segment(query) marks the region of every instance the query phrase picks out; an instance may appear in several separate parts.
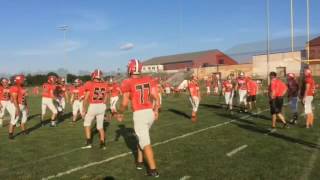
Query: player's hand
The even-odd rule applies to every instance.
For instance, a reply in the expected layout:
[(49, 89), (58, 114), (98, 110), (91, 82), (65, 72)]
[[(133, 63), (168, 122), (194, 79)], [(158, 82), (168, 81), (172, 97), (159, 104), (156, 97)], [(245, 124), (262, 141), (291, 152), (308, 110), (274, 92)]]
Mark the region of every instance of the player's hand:
[(17, 109), (15, 112), (15, 118), (17, 118), (20, 114), (20, 109)]
[(159, 119), (159, 115), (158, 111), (154, 111), (154, 115), (156, 121), (157, 120)]
[(115, 115), (117, 120), (117, 121), (122, 122), (124, 118), (124, 115), (119, 113)]

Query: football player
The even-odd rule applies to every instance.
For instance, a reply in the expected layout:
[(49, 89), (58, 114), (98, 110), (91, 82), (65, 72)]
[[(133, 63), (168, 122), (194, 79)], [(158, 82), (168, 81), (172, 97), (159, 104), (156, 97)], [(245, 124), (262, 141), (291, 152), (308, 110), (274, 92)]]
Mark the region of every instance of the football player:
[(15, 116), (11, 118), (10, 124), (9, 127), (9, 139), (13, 139), (14, 137), (13, 135), (16, 124), (21, 117), (21, 129), (23, 133), (23, 134), (27, 134), (26, 127), (25, 125), (27, 121), (28, 111), (28, 107), (26, 99), (27, 94), (27, 90), (24, 87), (25, 76), (23, 75), (18, 75), (14, 77), (14, 86), (10, 87), (11, 101), (13, 103), (14, 107)]
[(251, 110), (256, 109), (256, 97), (258, 89), (258, 85), (257, 85), (256, 81), (252, 80), (251, 77), (248, 76), (246, 80), (247, 81), (246, 85), (247, 83), (247, 99), (249, 110), (249, 111), (253, 111)]
[(304, 86), (302, 90), (303, 95), (302, 98), (303, 103), (306, 116), (306, 128), (308, 128), (313, 127), (314, 121), (314, 117), (313, 113), (312, 104), (313, 98), (315, 94), (315, 82), (312, 76), (312, 73), (310, 69), (305, 69), (304, 72)]
[(288, 73), (287, 76), (288, 95), (289, 105), (290, 105), (291, 113), (293, 114), (292, 119), (290, 122), (296, 124), (298, 119), (298, 101), (299, 89), (299, 85), (297, 81), (294, 73)]
[(239, 75), (239, 76), (236, 80), (236, 85), (235, 89), (238, 91), (239, 97), (239, 104), (241, 108), (241, 110), (239, 111), (245, 110), (243, 111), (247, 112), (247, 87), (246, 80), (244, 72), (240, 72)]
[(111, 113), (114, 114), (117, 112), (117, 103), (119, 99), (119, 97), (122, 93), (121, 94), (121, 89), (120, 85), (116, 82), (111, 81), (111, 90), (110, 105)]
[(200, 94), (200, 90), (198, 82), (196, 76), (192, 76), (191, 80), (188, 85), (188, 89), (190, 97), (189, 98), (190, 101), (192, 106), (192, 114), (191, 118), (193, 123), (195, 123), (197, 120), (197, 113), (201, 97)]
[(68, 101), (68, 94), (66, 85), (65, 78), (59, 78), (57, 82), (56, 91), (56, 96), (57, 108), (58, 112), (62, 114), (64, 112), (66, 105), (66, 101)]
[(56, 90), (56, 85), (57, 77), (55, 76), (49, 76), (48, 78), (48, 82), (43, 84), (42, 89), (42, 96), (41, 115), (42, 113), (41, 120), (41, 125), (45, 125), (43, 124), (46, 112), (46, 109), (49, 108), (52, 113), (51, 118), (51, 122), (50, 126), (53, 127), (57, 126), (56, 125), (56, 119), (58, 112), (56, 107), (54, 104), (54, 102), (56, 98), (54, 93)]
[(90, 75), (92, 80), (87, 82), (84, 86), (85, 93), (84, 97), (83, 106), (83, 114), (85, 115), (84, 122), (84, 127), (86, 139), (86, 145), (81, 148), (85, 149), (92, 148), (91, 125), (93, 120), (96, 120), (96, 129), (98, 130), (100, 137), (100, 148), (104, 150), (106, 149), (105, 142), (105, 137), (104, 126), (103, 126), (107, 100), (108, 100), (108, 94), (110, 90), (108, 84), (103, 81), (103, 75), (101, 70), (97, 69)]
[[(122, 87), (123, 97), (122, 101), (117, 118), (121, 122), (123, 119), (123, 113), (127, 108), (130, 101), (132, 106), (133, 115), (134, 129), (138, 139), (138, 156), (136, 162), (136, 168), (140, 171), (143, 167), (143, 160), (145, 159), (148, 165), (148, 169), (147, 174), (153, 177), (159, 177), (159, 174), (156, 168), (156, 162), (155, 162), (153, 150), (151, 145), (149, 131), (154, 121), (158, 119), (158, 109), (160, 105), (158, 95), (155, 89), (154, 78), (147, 76), (141, 76), (142, 64), (136, 59), (131, 59), (128, 64), (128, 76), (130, 77), (122, 82)], [(153, 101), (156, 101), (156, 106), (153, 106)]]
[(171, 84), (167, 82), (166, 82), (164, 86), (165, 88), (165, 92), (167, 96), (170, 95), (171, 91)]
[(228, 109), (231, 110), (233, 109), (233, 104), (234, 88), (232, 82), (232, 80), (230, 76), (228, 76), (226, 81), (223, 82), (223, 86), (222, 90), (223, 94), (225, 97), (225, 102), (227, 106)]
[(210, 95), (211, 91), (211, 89), (212, 81), (210, 77), (206, 80), (206, 89), (207, 95)]
[(213, 87), (213, 91), (215, 92), (213, 92), (215, 96), (218, 96), (219, 94), (219, 89), (220, 83), (219, 74), (214, 74), (213, 77), (212, 85)]
[(272, 117), (272, 127), (273, 129), (276, 128), (276, 124), (277, 116), (283, 123), (283, 128), (287, 127), (288, 126), (286, 122), (285, 118), (282, 113), (283, 101), (283, 97), (285, 94), (287, 90), (287, 88), (286, 84), (279, 79), (277, 78), (277, 74), (274, 72), (270, 72), (269, 77), (270, 75), (270, 82), (271, 80), (269, 87), (269, 97), (270, 109)]
[(83, 118), (83, 107), (84, 91), (84, 87), (81, 85), (83, 84), (81, 80), (79, 79), (75, 79), (74, 84), (74, 85), (70, 90), (71, 96), (70, 101), (72, 105), (72, 112), (73, 116), (72, 123), (75, 123), (77, 120), (79, 112), (82, 118)]
[(6, 110), (7, 110), (10, 115), (11, 118), (15, 116), (14, 107), (11, 101), (10, 96), (10, 87), (9, 80), (7, 78), (3, 78), (1, 81), (0, 92), (0, 99), (1, 103), (0, 108), (0, 126), (1, 128), (3, 124), (3, 120)]

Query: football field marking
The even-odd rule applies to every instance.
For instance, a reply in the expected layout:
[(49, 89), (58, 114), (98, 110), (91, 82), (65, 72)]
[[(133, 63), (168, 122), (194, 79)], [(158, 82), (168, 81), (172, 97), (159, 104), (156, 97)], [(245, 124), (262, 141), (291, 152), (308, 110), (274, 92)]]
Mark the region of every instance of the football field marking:
[(237, 153), (243, 150), (249, 146), (247, 145), (243, 145), (233, 150), (226, 154), (228, 157), (231, 157)]
[[(58, 174), (47, 176), (49, 177), (42, 178), (42, 180), (47, 180), (64, 176), (80, 170), (88, 168), (94, 166), (109, 162), (113, 160), (128, 156), (132, 154), (132, 152), (127, 152), (99, 161), (93, 162), (80, 166), (73, 168), (63, 172), (57, 173)], [(200, 129), (195, 131), (171, 138), (161, 142), (158, 142), (152, 145), (154, 147), (164, 144), (166, 144), (173, 141), (187, 137), (192, 135), (201, 133), (201, 132), (216, 128), (222, 126), (230, 124), (233, 122), (237, 121), (237, 119), (232, 119), (232, 120), (207, 127), (207, 128)], [(239, 118), (240, 119), (245, 119), (251, 117), (251, 115), (247, 115)], [(266, 111), (270, 109), (269, 108), (259, 112), (261, 113)]]
[(180, 180), (187, 180), (191, 178), (192, 177), (187, 175), (185, 177), (184, 175), (181, 179), (180, 177)]

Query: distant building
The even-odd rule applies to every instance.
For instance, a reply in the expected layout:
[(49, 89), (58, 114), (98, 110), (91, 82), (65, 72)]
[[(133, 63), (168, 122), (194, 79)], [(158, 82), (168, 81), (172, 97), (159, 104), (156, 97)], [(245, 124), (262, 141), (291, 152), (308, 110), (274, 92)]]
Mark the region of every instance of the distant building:
[[(310, 60), (316, 60), (316, 59), (320, 60), (320, 36), (318, 37), (313, 39), (306, 44), (306, 52), (308, 49), (309, 46), (310, 48)], [(318, 64), (320, 63), (319, 61)]]
[(142, 69), (142, 73), (154, 73), (163, 72), (164, 68), (163, 69), (163, 65), (159, 64), (157, 65), (143, 65)]
[(236, 61), (231, 58), (220, 51), (218, 50), (207, 50), (209, 51), (204, 51), (188, 53), (179, 54), (166, 56), (156, 57), (143, 62), (143, 68), (147, 71), (152, 70), (153, 67), (156, 71), (157, 66), (160, 70), (161, 64), (163, 67), (163, 71), (170, 72), (174, 72), (182, 70), (188, 70), (194, 68), (206, 67), (210, 67), (220, 65), (233, 65), (238, 64)]
[(300, 75), (301, 68), (303, 68), (303, 64), (304, 65), (302, 60), (304, 59), (303, 54), (300, 50), (295, 52), (289, 52), (277, 53), (269, 54), (269, 64), (267, 61), (267, 56), (266, 54), (253, 56), (252, 65), (252, 73), (258, 76), (265, 78), (268, 76), (268, 68), (267, 68), (269, 65), (269, 72), (273, 71), (278, 73), (279, 77), (283, 77), (288, 73), (293, 73), (298, 76)]

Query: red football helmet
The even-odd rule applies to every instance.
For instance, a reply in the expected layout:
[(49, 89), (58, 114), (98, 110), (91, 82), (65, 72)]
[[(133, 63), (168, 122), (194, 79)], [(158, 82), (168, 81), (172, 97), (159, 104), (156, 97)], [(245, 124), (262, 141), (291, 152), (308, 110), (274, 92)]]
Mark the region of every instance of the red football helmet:
[(245, 77), (245, 73), (244, 72), (240, 72), (239, 75), (240, 78), (244, 78)]
[(1, 81), (2, 86), (6, 86), (5, 87), (9, 86), (10, 83), (9, 79), (5, 78), (4, 77)]
[(59, 83), (61, 84), (65, 84), (66, 81), (65, 78), (61, 78), (63, 77), (59, 78)]
[(15, 84), (21, 85), (24, 84), (25, 80), (25, 76), (23, 75), (18, 75), (16, 76), (15, 76), (14, 80)]
[(57, 80), (57, 77), (52, 75), (48, 77), (48, 83), (53, 84), (55, 84)]
[(287, 77), (291, 79), (295, 79), (295, 74), (293, 73), (289, 73), (288, 72)]
[(91, 78), (93, 79), (97, 79), (101, 80), (103, 76), (103, 74), (101, 70), (97, 69), (95, 71), (91, 73)]
[(141, 74), (142, 68), (142, 63), (137, 59), (131, 59), (128, 64), (128, 70), (127, 70), (129, 75), (137, 75)]
[(304, 74), (306, 77), (310, 77), (312, 75), (312, 71), (311, 70), (307, 68), (307, 69), (304, 70)]
[(82, 84), (82, 80), (78, 79), (75, 79), (74, 84), (77, 85), (81, 85)]

